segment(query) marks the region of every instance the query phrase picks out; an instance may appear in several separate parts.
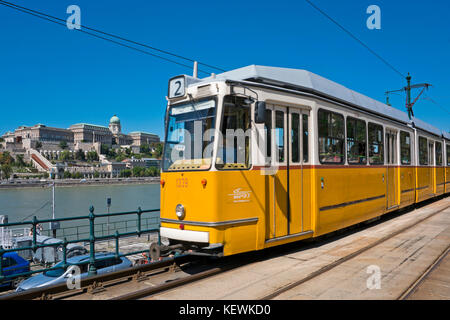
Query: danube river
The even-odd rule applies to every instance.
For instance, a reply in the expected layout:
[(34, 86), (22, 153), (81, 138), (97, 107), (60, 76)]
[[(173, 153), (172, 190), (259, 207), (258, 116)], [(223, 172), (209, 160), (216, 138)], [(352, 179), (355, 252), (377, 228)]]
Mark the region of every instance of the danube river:
[[(130, 184), (126, 185), (75, 186), (67, 187), (55, 187), (55, 218), (78, 216), (85, 216), (89, 214), (89, 208), (92, 204), (95, 209), (95, 213), (107, 213), (107, 198), (111, 198), (111, 203), (110, 212), (136, 211), (139, 206), (144, 210), (149, 209), (156, 209), (160, 207), (159, 202), (160, 188), (159, 184)], [(19, 222), (25, 220), (30, 221), (34, 215), (39, 219), (47, 219), (52, 217), (52, 187), (45, 187), (43, 188), (30, 188), (4, 189), (0, 190), (0, 215), (8, 215), (9, 222)], [(112, 221), (136, 219), (135, 215), (126, 218), (122, 217), (116, 217), (110, 219)], [(141, 217), (146, 218), (145, 214)]]

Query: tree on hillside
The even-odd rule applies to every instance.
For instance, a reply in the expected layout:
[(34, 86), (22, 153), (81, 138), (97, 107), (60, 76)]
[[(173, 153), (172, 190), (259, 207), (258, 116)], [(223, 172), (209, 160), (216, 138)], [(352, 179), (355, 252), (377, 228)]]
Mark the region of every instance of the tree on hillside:
[(12, 167), (8, 164), (2, 164), (1, 166), (2, 178), (9, 179), (12, 172)]
[(0, 164), (4, 164), (11, 165), (14, 163), (14, 159), (10, 154), (8, 151), (4, 151), (4, 152), (0, 154)]
[(129, 169), (125, 169), (121, 171), (119, 175), (121, 177), (130, 177), (132, 175), (132, 171)]
[(140, 153), (149, 154), (150, 154), (151, 150), (149, 145), (147, 144), (142, 144), (140, 147)]
[(159, 159), (160, 158), (161, 158), (163, 151), (163, 144), (161, 143), (157, 143), (155, 147), (155, 157)]
[(68, 147), (67, 142), (65, 140), (61, 140), (63, 141), (60, 141), (59, 146), (61, 149), (67, 149)]
[(16, 156), (16, 160), (17, 166), (22, 167), (26, 166), (26, 164), (24, 160), (24, 156), (20, 154)]
[(83, 161), (85, 160), (85, 154), (83, 150), (82, 149), (78, 149), (75, 155), (75, 159)]
[(133, 167), (132, 171), (133, 177), (140, 177), (145, 175), (145, 169), (142, 167)]
[(64, 151), (60, 153), (60, 160), (64, 161), (71, 160), (72, 156), (70, 152), (68, 150), (64, 150)]
[(91, 162), (94, 161), (98, 161), (99, 159), (99, 157), (96, 151), (89, 151), (87, 154), (87, 160)]
[(109, 149), (108, 145), (104, 144), (101, 144), (100, 150), (100, 154), (107, 155), (109, 151)]

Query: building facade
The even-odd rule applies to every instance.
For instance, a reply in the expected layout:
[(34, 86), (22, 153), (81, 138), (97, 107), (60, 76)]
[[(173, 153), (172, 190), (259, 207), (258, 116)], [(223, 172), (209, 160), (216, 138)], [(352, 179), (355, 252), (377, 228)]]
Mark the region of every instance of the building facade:
[(104, 126), (95, 125), (89, 124), (81, 123), (79, 124), (75, 124), (69, 127), (69, 131), (73, 132), (74, 138), (74, 143), (82, 142), (85, 143), (92, 143), (99, 142), (103, 144), (111, 145), (113, 141), (113, 135), (109, 128)]
[(143, 145), (144, 144), (158, 143), (160, 142), (160, 140), (159, 136), (154, 134), (138, 131), (134, 132), (129, 133), (129, 137), (130, 136), (132, 140), (132, 144), (139, 147)]
[(32, 141), (49, 142), (56, 142), (65, 141), (68, 143), (74, 143), (74, 137), (73, 133), (69, 130), (60, 128), (48, 127), (42, 124), (38, 124), (31, 127), (23, 126), (20, 127), (15, 130), (14, 135), (15, 142), (20, 143), (24, 140), (28, 139)]

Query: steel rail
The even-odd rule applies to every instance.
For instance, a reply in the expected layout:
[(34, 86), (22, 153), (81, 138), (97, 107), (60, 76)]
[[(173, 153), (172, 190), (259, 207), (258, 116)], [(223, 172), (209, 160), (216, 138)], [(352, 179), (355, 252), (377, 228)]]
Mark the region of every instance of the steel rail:
[(450, 207), (450, 206), (447, 206), (428, 215), (428, 216), (417, 221), (381, 238), (374, 242), (354, 252), (349, 254), (318, 270), (313, 272), (304, 278), (287, 285), (263, 297), (259, 298), (259, 300), (270, 300), (280, 295), (321, 275), (331, 270), (345, 262), (350, 260), (360, 255), (370, 249), (375, 247), (399, 234), (400, 234), (416, 226), (422, 222), (444, 211)]
[(189, 255), (182, 255), (172, 258), (168, 258), (164, 260), (143, 265), (135, 266), (130, 268), (101, 275), (92, 276), (81, 280), (80, 283), (80, 289), (73, 290), (69, 290), (67, 284), (65, 283), (27, 290), (22, 292), (16, 292), (1, 296), (0, 297), (0, 301), (9, 300), (22, 300), (45, 299), (52, 299), (54, 295), (65, 294), (69, 295), (76, 294), (83, 294), (89, 287), (98, 285), (110, 281), (119, 282), (124, 280), (124, 278), (129, 278), (137, 275), (138, 274), (146, 273), (169, 267), (175, 264), (179, 264), (192, 261), (199, 258)]
[(439, 255), (435, 260), (424, 272), (424, 273), (419, 276), (414, 283), (405, 290), (397, 299), (398, 300), (404, 300), (408, 299), (409, 295), (410, 297), (422, 283), (440, 264), (448, 254), (450, 251), (450, 244), (444, 251), (444, 252)]
[(150, 296), (159, 293), (172, 289), (203, 279), (219, 274), (232, 269), (234, 267), (216, 267), (199, 273), (182, 278), (159, 285), (154, 287), (145, 288), (137, 291), (128, 293), (111, 299), (109, 300), (135, 300)]

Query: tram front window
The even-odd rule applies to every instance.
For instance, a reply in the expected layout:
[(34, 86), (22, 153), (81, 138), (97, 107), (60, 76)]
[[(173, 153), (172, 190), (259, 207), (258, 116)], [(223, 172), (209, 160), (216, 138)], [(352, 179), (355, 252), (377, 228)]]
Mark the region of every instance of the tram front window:
[(246, 98), (238, 96), (225, 96), (224, 101), (223, 114), (220, 127), (220, 136), (216, 162), (216, 168), (220, 170), (225, 170), (248, 169), (250, 166), (250, 119), (250, 104), (246, 104)]
[(171, 106), (169, 110), (168, 120), (166, 129), (165, 150), (163, 162), (163, 170), (168, 171), (191, 170), (207, 170), (211, 167), (211, 162), (213, 146), (214, 126), (216, 110), (216, 103), (214, 99), (200, 101)]

